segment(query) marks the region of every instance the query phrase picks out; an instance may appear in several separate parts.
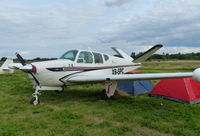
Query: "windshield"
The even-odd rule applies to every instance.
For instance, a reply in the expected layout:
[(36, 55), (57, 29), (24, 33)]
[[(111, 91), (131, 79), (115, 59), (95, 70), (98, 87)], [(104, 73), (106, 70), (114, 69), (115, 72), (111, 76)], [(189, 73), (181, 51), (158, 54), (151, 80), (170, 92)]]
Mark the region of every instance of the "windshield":
[(64, 54), (59, 58), (61, 59), (68, 59), (74, 61), (78, 52), (77, 50), (72, 50), (70, 51), (69, 51)]

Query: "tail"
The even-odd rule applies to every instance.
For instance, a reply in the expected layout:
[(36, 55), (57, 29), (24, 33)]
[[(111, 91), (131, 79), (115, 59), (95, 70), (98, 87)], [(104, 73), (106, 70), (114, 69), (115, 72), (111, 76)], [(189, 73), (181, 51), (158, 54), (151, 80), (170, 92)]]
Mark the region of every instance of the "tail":
[(119, 56), (122, 58), (126, 59), (127, 60), (133, 61), (133, 58), (128, 55), (120, 49), (113, 47), (112, 48), (117, 54)]
[(0, 68), (3, 74), (4, 73), (10, 73), (10, 74), (14, 72), (14, 70), (9, 68), (9, 65), (13, 63), (13, 59), (8, 58), (3, 64)]
[(133, 61), (133, 62), (137, 63), (142, 62), (146, 60), (150, 57), (151, 57), (153, 53), (154, 53), (158, 50), (164, 46), (160, 44), (159, 44), (157, 45), (156, 45), (144, 53)]

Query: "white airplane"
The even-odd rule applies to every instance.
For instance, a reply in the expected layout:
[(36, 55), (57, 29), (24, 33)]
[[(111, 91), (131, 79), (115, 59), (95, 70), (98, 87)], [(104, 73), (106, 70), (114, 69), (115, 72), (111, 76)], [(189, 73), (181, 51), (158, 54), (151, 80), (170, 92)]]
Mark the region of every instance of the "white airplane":
[(12, 74), (14, 71), (15, 70), (8, 67), (10, 66), (8, 65), (13, 64), (13, 59), (11, 59), (7, 58), (6, 60), (0, 68), (0, 74), (4, 74), (7, 73)]
[(65, 86), (87, 83), (104, 83), (105, 87), (104, 94), (106, 98), (110, 98), (114, 95), (117, 85), (117, 81), (132, 80), (157, 79), (168, 78), (193, 77), (196, 81), (200, 82), (200, 67), (193, 72), (173, 73), (165, 73), (143, 74), (125, 74), (128, 72), (137, 69), (141, 67), (141, 63), (147, 59), (156, 51), (162, 47), (162, 45), (156, 45), (153, 47), (138, 58), (134, 60), (128, 55), (121, 50), (116, 48), (113, 48), (117, 55), (118, 56), (111, 56), (106, 54), (82, 50), (71, 50), (62, 55), (59, 59), (55, 60), (39, 62), (32, 63), (27, 65), (23, 59), (17, 52), (16, 55), (22, 65), (20, 66), (14, 65), (14, 64), (9, 67), (13, 68), (17, 68), (25, 72), (27, 72), (34, 85), (35, 91), (32, 95), (33, 97), (30, 102), (30, 103), (35, 105), (39, 104), (39, 96), (41, 91), (52, 90), (63, 91)]

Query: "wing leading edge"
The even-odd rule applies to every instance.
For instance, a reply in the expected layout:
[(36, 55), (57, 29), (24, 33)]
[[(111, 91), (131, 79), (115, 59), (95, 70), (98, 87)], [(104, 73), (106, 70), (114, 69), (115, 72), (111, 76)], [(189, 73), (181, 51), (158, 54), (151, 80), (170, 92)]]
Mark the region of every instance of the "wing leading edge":
[(156, 79), (173, 78), (178, 78), (187, 77), (191, 77), (193, 76), (193, 72), (185, 72), (183, 73), (161, 73), (145, 74), (131, 74), (117, 75), (113, 75), (93, 76), (89, 76), (85, 75), (77, 76), (72, 77), (67, 80), (68, 82), (77, 83), (95, 82), (114, 81), (123, 81), (140, 80)]

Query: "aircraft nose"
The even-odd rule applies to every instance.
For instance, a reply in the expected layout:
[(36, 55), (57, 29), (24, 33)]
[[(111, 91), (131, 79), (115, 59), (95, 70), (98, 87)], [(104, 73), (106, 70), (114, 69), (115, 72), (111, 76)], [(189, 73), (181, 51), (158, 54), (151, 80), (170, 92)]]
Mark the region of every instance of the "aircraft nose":
[(32, 72), (33, 73), (37, 73), (37, 69), (35, 65), (32, 65), (31, 73)]
[(26, 65), (19, 68), (19, 69), (25, 72), (28, 72), (37, 73), (37, 69), (36, 66), (29, 64)]

